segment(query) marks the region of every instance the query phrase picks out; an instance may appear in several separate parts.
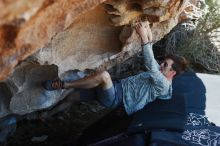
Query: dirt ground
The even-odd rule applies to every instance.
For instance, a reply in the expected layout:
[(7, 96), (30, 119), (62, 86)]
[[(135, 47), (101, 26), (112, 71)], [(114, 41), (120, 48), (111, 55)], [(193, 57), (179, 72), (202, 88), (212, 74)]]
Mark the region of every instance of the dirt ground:
[[(23, 120), (19, 122), (18, 121), (16, 132), (12, 135), (14, 136), (10, 137), (6, 144), (8, 146), (24, 146), (26, 145), (37, 146), (41, 145), (42, 146), (54, 145), (59, 146), (64, 146), (74, 142), (80, 135), (83, 129), (84, 129), (88, 126), (93, 123), (97, 120), (102, 117), (110, 111), (108, 110), (100, 107), (97, 103), (89, 103), (83, 104), (84, 103), (81, 104), (72, 106), (70, 110), (65, 112), (59, 113), (47, 119), (43, 120)], [(33, 142), (32, 139), (34, 137), (40, 137), (42, 136), (46, 136), (47, 138), (45, 141), (41, 142)]]

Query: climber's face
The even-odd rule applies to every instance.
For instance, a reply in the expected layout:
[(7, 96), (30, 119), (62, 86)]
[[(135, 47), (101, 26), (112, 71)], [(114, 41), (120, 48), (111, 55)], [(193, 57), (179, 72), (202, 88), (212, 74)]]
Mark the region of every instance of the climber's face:
[(161, 63), (160, 68), (160, 70), (164, 75), (166, 77), (169, 79), (171, 79), (175, 76), (176, 72), (176, 71), (173, 70), (172, 66), (174, 62), (173, 60), (168, 58), (169, 59), (165, 59), (163, 63)]

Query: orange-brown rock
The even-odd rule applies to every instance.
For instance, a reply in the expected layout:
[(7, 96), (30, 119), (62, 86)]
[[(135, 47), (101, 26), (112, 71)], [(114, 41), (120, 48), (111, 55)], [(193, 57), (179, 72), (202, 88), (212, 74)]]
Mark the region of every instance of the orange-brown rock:
[(1, 0), (0, 3), (0, 11), (1, 9), (0, 18), (0, 25), (10, 23), (15, 20), (18, 19), (23, 19), (27, 21), (41, 8), (45, 0)]
[[(1, 48), (0, 69), (0, 81), (6, 78), (19, 61), (24, 59), (35, 52), (49, 42), (57, 33), (62, 31), (66, 28), (81, 14), (93, 8), (103, 2), (105, 0), (49, 0), (39, 1), (40, 4), (36, 4), (32, 1), (26, 0), (19, 1), (19, 0), (8, 0), (0, 2), (0, 7), (5, 10), (3, 14), (2, 12), (1, 18), (6, 20), (1, 22), (2, 24), (7, 23), (16, 19), (22, 18), (26, 11), (30, 10), (31, 12), (25, 15), (31, 15), (32, 17), (28, 19), (21, 27), (17, 35), (16, 42), (15, 40), (16, 47), (9, 51), (8, 52), (8, 48)], [(32, 12), (32, 5), (38, 5), (36, 12), (32, 16), (30, 13)]]
[[(0, 8), (4, 9), (0, 16), (0, 22), (1, 28), (7, 26), (13, 26), (12, 32), (8, 33), (14, 35), (9, 39), (5, 38), (8, 30), (4, 29), (0, 30), (0, 37), (4, 37), (0, 42), (0, 51), (1, 55), (0, 62), (0, 80), (6, 79), (18, 62), (23, 60), (29, 56), (35, 53), (34, 57), (39, 62), (43, 64), (47, 63), (58, 65), (60, 74), (70, 69), (76, 68), (80, 69), (91, 68), (97, 68), (101, 69), (110, 67), (116, 63), (120, 63), (140, 50), (140, 41), (138, 36), (132, 27), (140, 18), (142, 21), (149, 20), (151, 24), (152, 31), (154, 36), (154, 41), (158, 41), (172, 29), (180, 20), (180, 14), (188, 7), (189, 0), (109, 0), (105, 2), (105, 0), (38, 0), (37, 2), (34, 0), (5, 0), (0, 2)], [(114, 25), (110, 25), (109, 20), (112, 24)], [(104, 2), (106, 4), (100, 4)]]

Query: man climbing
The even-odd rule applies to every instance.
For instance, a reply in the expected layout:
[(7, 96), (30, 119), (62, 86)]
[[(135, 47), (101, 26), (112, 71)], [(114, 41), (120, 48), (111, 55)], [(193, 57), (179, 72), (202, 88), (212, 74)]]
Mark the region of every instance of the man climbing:
[(140, 22), (135, 27), (137, 32), (141, 38), (142, 42), (143, 54), (143, 62), (148, 71), (123, 79), (116, 81), (112, 81), (111, 77), (107, 71), (97, 72), (96, 73), (74, 81), (70, 82), (64, 82), (60, 80), (46, 81), (43, 85), (45, 89), (49, 90), (64, 89), (73, 88), (77, 89), (75, 93), (74, 97), (81, 101), (92, 99), (96, 99), (104, 106), (113, 108), (123, 104), (126, 111), (129, 115), (141, 109), (148, 103), (153, 101), (158, 98), (161, 99), (170, 99), (172, 94), (172, 85), (171, 87), (173, 77), (181, 73), (185, 70), (186, 66), (186, 60), (182, 57), (177, 56), (173, 55), (168, 55), (160, 66), (155, 59), (152, 49), (152, 33), (148, 22)]

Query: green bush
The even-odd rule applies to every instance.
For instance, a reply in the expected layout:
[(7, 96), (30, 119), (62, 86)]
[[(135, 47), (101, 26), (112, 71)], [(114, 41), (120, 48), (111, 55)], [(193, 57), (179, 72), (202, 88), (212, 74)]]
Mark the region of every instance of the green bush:
[[(219, 1), (210, 0), (205, 1), (208, 5), (207, 13), (204, 14), (201, 18), (188, 21), (181, 24), (176, 27), (167, 37), (165, 43), (166, 41), (166, 49), (165, 47), (166, 54), (174, 53), (185, 57), (190, 61), (193, 66), (191, 67), (195, 68), (199, 66), (198, 65), (203, 68), (203, 72), (205, 68), (205, 70), (210, 73), (220, 73), (220, 53), (217, 47), (214, 43), (213, 45), (213, 40), (218, 41), (216, 40), (220, 41), (220, 37), (217, 35), (214, 35), (214, 31), (215, 32), (219, 31), (218, 35), (220, 35), (220, 7), (218, 3), (217, 2)], [(202, 8), (201, 11), (205, 11), (205, 7)]]

